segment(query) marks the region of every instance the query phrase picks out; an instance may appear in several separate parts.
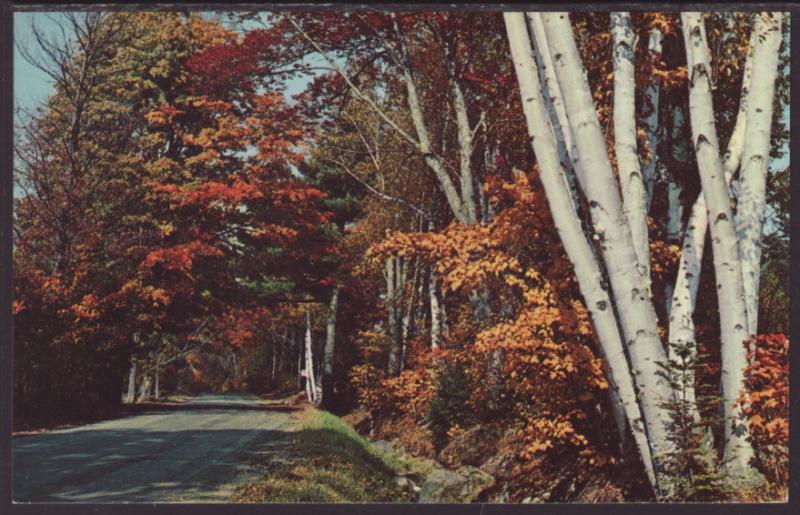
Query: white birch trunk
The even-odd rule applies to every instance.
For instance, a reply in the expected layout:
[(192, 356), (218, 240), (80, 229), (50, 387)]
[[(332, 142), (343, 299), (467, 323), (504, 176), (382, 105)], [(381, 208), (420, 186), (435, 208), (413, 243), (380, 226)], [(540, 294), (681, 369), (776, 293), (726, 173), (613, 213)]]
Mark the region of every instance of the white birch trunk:
[(608, 365), (609, 383), (616, 392), (626, 414), (651, 484), (657, 489), (657, 482), (650, 447), (637, 400), (636, 393), (610, 297), (602, 285), (602, 277), (599, 265), (583, 232), (566, 178), (557, 153), (555, 137), (549, 122), (534, 59), (531, 54), (530, 41), (522, 14), (506, 12), (504, 17), (513, 60), (519, 84), (527, 127), (540, 170), (540, 177), (543, 184), (555, 225), (568, 257), (573, 264), (578, 284), (592, 319), (604, 359)]
[(414, 271), (411, 284), (411, 296), (404, 311), (402, 319), (402, 326), (401, 337), (403, 344), (403, 349), (405, 349), (405, 344), (412, 333), (414, 324), (415, 306), (418, 294), (418, 291), (421, 284), (420, 277), (420, 267), (417, 259), (414, 266)]
[(613, 40), (614, 87), (613, 117), (615, 138), (615, 148), (624, 208), (639, 265), (645, 278), (650, 282), (650, 264), (649, 239), (647, 223), (648, 201), (648, 194), (642, 174), (638, 157), (636, 128), (634, 62), (635, 37), (630, 16), (628, 12), (611, 12), (611, 24)]
[(387, 370), (388, 376), (396, 376), (399, 372), (399, 364), (401, 340), (399, 314), (397, 308), (397, 302), (399, 295), (398, 290), (400, 290), (399, 279), (400, 274), (397, 267), (396, 262), (398, 258), (392, 257), (388, 257), (386, 263), (386, 285), (387, 289), (386, 296), (388, 334), (390, 338), (390, 345), (388, 359)]
[(305, 369), (304, 373), (306, 381), (306, 391), (309, 402), (317, 405), (317, 390), (315, 382), (315, 378), (312, 348), (312, 342), (310, 318), (310, 313), (307, 312), (306, 330), (305, 339)]
[(739, 169), (744, 148), (745, 133), (748, 123), (748, 107), (750, 99), (750, 93), (752, 81), (753, 57), (755, 38), (750, 37), (748, 52), (743, 71), (743, 76), (740, 96), (740, 100), (736, 122), (723, 159), (723, 165), (725, 170), (726, 178), (731, 187), (733, 198), (737, 197), (738, 186), (733, 179), (734, 175)]
[(135, 400), (135, 393), (137, 366), (137, 361), (135, 357), (131, 359), (131, 366), (129, 374), (128, 383), (128, 387), (125, 402), (129, 404), (133, 403)]
[[(681, 261), (673, 290), (670, 315), (669, 342), (683, 343), (694, 342), (694, 326), (692, 318), (701, 277), (701, 266), (708, 223), (708, 213), (702, 190), (692, 207), (683, 237)], [(723, 164), (726, 182), (730, 184), (733, 176), (739, 167), (743, 150), (745, 129), (747, 125), (747, 108), (752, 72), (752, 56), (753, 42), (752, 38), (744, 67), (739, 108), (735, 125), (723, 160)], [(691, 53), (687, 51), (687, 67), (691, 69)], [(684, 34), (684, 39), (688, 45), (687, 34)], [(675, 112), (677, 125), (679, 112)], [(684, 123), (682, 113), (679, 120)]]
[(411, 291), (411, 297), (408, 302), (403, 316), (402, 327), (402, 343), (400, 355), (399, 372), (403, 372), (406, 360), (408, 341), (416, 332), (416, 327), (418, 320), (416, 317), (418, 313), (417, 305), (423, 289), (423, 281), (421, 277), (421, 267), (418, 260), (415, 260)]
[[(690, 344), (691, 357), (697, 352), (694, 347), (695, 329), (692, 317), (695, 309), (697, 293), (701, 277), (701, 267), (708, 224), (708, 211), (702, 190), (693, 206), (687, 222), (682, 245), (682, 254), (670, 305), (669, 342), (680, 344)], [(723, 161), (726, 184), (731, 185), (732, 178), (739, 166), (743, 149), (745, 129), (747, 125), (747, 108), (752, 72), (753, 39), (751, 39), (743, 73), (739, 107), (736, 121)], [(678, 129), (685, 121), (682, 111), (676, 109), (674, 129)], [(687, 69), (692, 70), (692, 52), (687, 52)], [(694, 400), (694, 389), (690, 388), (687, 394), (690, 400)], [(675, 156), (679, 160), (686, 157), (678, 148), (680, 154)], [(684, 32), (684, 40), (688, 48), (688, 34)]]
[(342, 69), (336, 64), (335, 60), (324, 51), (302, 28), (291, 16), (284, 16), (300, 35), (312, 46), (346, 83), (355, 96), (364, 102), (397, 133), (416, 148), (423, 156), (426, 163), (434, 173), (456, 219), (463, 223), (468, 223), (468, 218), (458, 191), (455, 187), (446, 170), (443, 160), (433, 153), (428, 132), (424, 120), (416, 86), (413, 80), (413, 75), (398, 24), (394, 20), (394, 30), (400, 40), (399, 45), (404, 62), (400, 63), (404, 83), (406, 87), (408, 105), (412, 120), (417, 136), (416, 140), (401, 128), (374, 102), (370, 96), (361, 91)]
[(467, 108), (463, 93), (455, 77), (450, 78), (457, 131), (457, 136), (459, 148), (460, 182), (460, 195), (466, 223), (471, 225), (477, 223), (477, 215), (473, 185), (473, 177), (471, 160), (473, 144), (472, 130), (469, 123)]
[(332, 395), (333, 377), (333, 367), (335, 355), (336, 325), (340, 287), (338, 284), (334, 288), (328, 308), (328, 312), (326, 322), (326, 337), (323, 355), (323, 371), (321, 383), (322, 390), (321, 397), (321, 401), (323, 405), (330, 404), (330, 399)]
[(779, 51), (782, 39), (782, 16), (780, 12), (767, 13), (756, 13), (752, 36), (753, 42), (753, 77), (747, 105), (747, 125), (741, 165), (736, 221), (742, 270), (749, 336), (757, 334), (762, 232), (764, 220), (766, 187), (770, 147), (774, 96), (777, 76)]
[(142, 379), (140, 387), (139, 395), (136, 402), (139, 403), (147, 401), (152, 398), (152, 378), (151, 374), (146, 373)]
[[(578, 153), (562, 100), (561, 89), (556, 76), (540, 12), (528, 12), (526, 15), (531, 36), (534, 43), (534, 52), (540, 84), (558, 149), (559, 158), (562, 164), (574, 202), (579, 204), (579, 197), (576, 181), (581, 184), (581, 189), (585, 188), (584, 171), (578, 158)], [(621, 445), (624, 445), (627, 435), (626, 417), (617, 389), (612, 387), (610, 391), (611, 403), (614, 418), (618, 429)]]
[(304, 351), (303, 346), (296, 338), (296, 334), (292, 330), (292, 339), (297, 345), (298, 350), (297, 371), (296, 387), (299, 392), (303, 386), (302, 384), (304, 372), (303, 369), (303, 357)]
[(747, 336), (747, 318), (737, 236), (716, 132), (710, 81), (710, 61), (702, 13), (681, 13), (682, 25), (686, 35), (686, 52), (691, 52), (693, 66), (689, 73), (690, 83), (689, 94), (691, 127), (703, 192), (708, 209), (719, 304), (722, 364), (722, 397), (725, 415), (725, 441), (724, 466), (731, 478), (745, 481), (754, 475), (750, 463), (754, 455), (752, 447), (747, 440), (748, 429), (747, 422), (736, 403), (740, 391), (744, 390), (744, 367), (746, 363), (746, 350), (743, 343)]
[(437, 289), (436, 275), (432, 266), (429, 277), (429, 295), (431, 315), (431, 348), (436, 349), (440, 347), (443, 331), (442, 308)]
[(399, 28), (395, 21), (395, 31), (401, 40), (400, 45), (403, 55), (402, 71), (403, 81), (406, 87), (406, 96), (413, 126), (417, 135), (418, 149), (422, 154), (427, 165), (434, 173), (447, 200), (453, 214), (458, 221), (465, 224), (474, 223), (474, 219), (470, 222), (470, 217), (462, 198), (449, 176), (441, 160), (432, 153), (432, 148), (427, 127), (425, 123), (422, 109), (412, 71)]
[(276, 371), (277, 361), (277, 354), (274, 348), (273, 350), (273, 355), (270, 379), (273, 384), (274, 384)]
[(160, 400), (160, 362), (161, 358), (159, 354), (156, 359), (155, 369), (154, 374), (155, 377), (154, 396), (156, 400)]
[[(645, 95), (653, 111), (646, 117), (645, 122), (647, 126), (647, 135), (649, 148), (651, 156), (642, 168), (642, 178), (646, 188), (646, 206), (649, 212), (656, 180), (657, 154), (657, 148), (659, 124), (659, 106), (660, 84), (657, 78), (655, 81), (647, 85), (645, 89)], [(655, 27), (651, 30), (648, 45), (648, 50), (655, 55), (660, 56), (662, 51), (662, 43), (663, 35), (659, 28)]]
[(667, 429), (670, 417), (664, 403), (674, 398), (674, 390), (660, 373), (660, 364), (666, 363), (666, 355), (659, 336), (656, 313), (653, 305), (647, 268), (640, 266), (606, 147), (583, 66), (577, 49), (567, 13), (543, 13), (543, 19), (559, 82), (570, 87), (562, 87), (567, 115), (574, 134), (580, 158), (583, 162), (592, 164), (592, 173), (586, 173), (586, 195), (596, 236), (600, 242), (601, 251), (613, 293), (613, 298), (628, 351), (651, 447), (656, 477), (660, 475), (660, 462), (673, 449)]
[[(566, 111), (563, 104), (561, 88), (556, 76), (553, 60), (542, 20), (542, 14), (538, 12), (530, 12), (526, 14), (535, 45), (534, 52), (537, 58), (537, 65), (545, 101), (551, 114), (551, 122), (557, 142), (563, 140), (566, 156), (562, 157), (560, 152), (561, 161), (569, 164), (582, 189), (585, 189), (584, 171), (579, 159), (577, 147), (567, 117)], [(570, 175), (567, 175), (572, 189), (574, 189)]]

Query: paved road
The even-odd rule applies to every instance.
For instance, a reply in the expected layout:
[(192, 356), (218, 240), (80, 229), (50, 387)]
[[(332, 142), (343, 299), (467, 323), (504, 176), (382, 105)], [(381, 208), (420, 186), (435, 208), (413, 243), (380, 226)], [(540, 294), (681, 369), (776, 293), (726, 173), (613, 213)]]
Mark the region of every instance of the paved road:
[(289, 433), (295, 425), (296, 414), (262, 410), (252, 398), (227, 395), (203, 395), (173, 410), (155, 411), (33, 436), (16, 437), (13, 443), (13, 497), (15, 502), (143, 502), (226, 502), (235, 487), (258, 475), (260, 469), (256, 464), (260, 461), (285, 458)]

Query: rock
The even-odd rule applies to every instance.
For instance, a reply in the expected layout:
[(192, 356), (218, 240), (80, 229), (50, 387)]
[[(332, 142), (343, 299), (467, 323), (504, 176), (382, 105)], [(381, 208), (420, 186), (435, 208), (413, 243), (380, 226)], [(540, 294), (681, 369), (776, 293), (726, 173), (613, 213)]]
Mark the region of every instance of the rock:
[(521, 504), (535, 504), (548, 502), (551, 496), (550, 492), (546, 492), (539, 496), (529, 496), (524, 498), (521, 502)]
[(506, 452), (502, 452), (493, 456), (492, 456), (481, 465), (480, 469), (496, 478), (502, 482), (510, 478), (513, 473), (514, 469), (515, 456), (513, 454)]
[(441, 469), (431, 473), (422, 485), (419, 497), (419, 503), (467, 503), (476, 500), (481, 493), (495, 484), (495, 478), (473, 466), (464, 466), (454, 471)]
[(371, 442), (371, 445), (379, 450), (387, 453), (391, 453), (395, 450), (393, 445), (391, 442), (384, 440), (378, 440)]
[(393, 480), (396, 485), (402, 489), (412, 493), (417, 493), (421, 491), (420, 483), (422, 482), (422, 478), (419, 475), (411, 473), (413, 474), (400, 474), (394, 477)]
[(467, 465), (480, 466), (486, 459), (494, 454), (497, 450), (497, 438), (490, 435), (486, 432), (482, 426), (478, 425), (452, 438), (446, 447), (439, 453), (439, 460), (444, 464), (450, 467), (458, 467)]

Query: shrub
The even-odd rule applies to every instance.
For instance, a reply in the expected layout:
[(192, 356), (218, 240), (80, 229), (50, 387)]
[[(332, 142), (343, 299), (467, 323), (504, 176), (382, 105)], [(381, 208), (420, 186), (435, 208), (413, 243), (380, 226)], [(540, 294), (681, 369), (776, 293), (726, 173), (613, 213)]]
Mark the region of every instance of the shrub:
[(751, 440), (756, 451), (759, 467), (769, 480), (776, 485), (785, 486), (788, 480), (788, 440), (789, 434), (788, 417), (789, 339), (782, 334), (761, 335), (744, 343), (748, 346), (748, 365), (745, 371), (746, 377), (746, 390), (739, 399), (745, 415), (749, 420)]
[(438, 451), (445, 447), (454, 428), (468, 426), (473, 420), (473, 415), (469, 403), (473, 388), (472, 382), (464, 369), (456, 363), (447, 363), (441, 367), (438, 377), (435, 396), (430, 400), (428, 418), (434, 448)]

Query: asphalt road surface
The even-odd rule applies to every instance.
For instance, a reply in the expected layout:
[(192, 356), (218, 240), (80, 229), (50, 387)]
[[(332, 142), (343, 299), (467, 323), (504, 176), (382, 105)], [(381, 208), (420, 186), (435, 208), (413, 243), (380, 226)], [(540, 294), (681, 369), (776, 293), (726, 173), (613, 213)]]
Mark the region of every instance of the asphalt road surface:
[(154, 411), (38, 435), (17, 437), (13, 442), (13, 502), (80, 502), (95, 503), (118, 502), (157, 503), (184, 502), (227, 502), (236, 487), (258, 476), (261, 470), (258, 464), (270, 460), (285, 459), (288, 447), (288, 437), (297, 420), (294, 413), (263, 410), (255, 399), (230, 395), (204, 395), (174, 409)]

